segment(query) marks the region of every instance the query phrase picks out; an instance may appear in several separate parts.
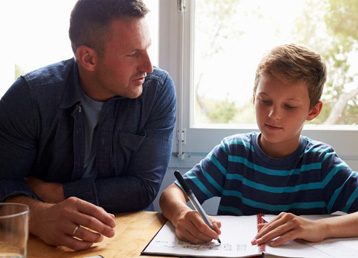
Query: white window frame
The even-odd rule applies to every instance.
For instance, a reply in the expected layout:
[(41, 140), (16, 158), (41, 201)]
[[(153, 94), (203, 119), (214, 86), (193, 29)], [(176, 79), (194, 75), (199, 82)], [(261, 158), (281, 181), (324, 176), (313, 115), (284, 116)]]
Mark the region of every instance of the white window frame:
[[(190, 167), (207, 153), (226, 136), (238, 133), (243, 133), (258, 129), (253, 127), (239, 128), (230, 128), (226, 129), (218, 128), (195, 128), (191, 126), (191, 120), (193, 116), (193, 98), (190, 97), (193, 92), (192, 81), (193, 75), (192, 69), (193, 61), (193, 48), (191, 48), (193, 40), (193, 30), (194, 26), (191, 22), (194, 16), (194, 1), (188, 0), (160, 0), (159, 45), (159, 64), (171, 74), (176, 84), (177, 102), (177, 119), (175, 139), (173, 146), (173, 157), (171, 161), (171, 167)], [(355, 169), (358, 170), (358, 133), (357, 126), (355, 129), (350, 126), (331, 126), (327, 127), (319, 126), (313, 127), (305, 126), (302, 134), (314, 139), (323, 141), (331, 145), (342, 158)]]

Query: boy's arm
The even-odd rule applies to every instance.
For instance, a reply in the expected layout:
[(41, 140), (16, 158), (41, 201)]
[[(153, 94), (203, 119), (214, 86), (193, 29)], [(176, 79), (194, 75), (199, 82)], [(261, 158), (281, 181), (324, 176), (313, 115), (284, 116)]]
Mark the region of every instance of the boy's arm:
[(187, 212), (191, 211), (191, 210), (186, 204), (188, 200), (184, 193), (181, 190), (178, 186), (173, 183), (166, 188), (161, 195), (159, 203), (160, 205), (161, 210), (163, 214), (175, 227), (177, 226), (177, 222), (181, 216)]
[(217, 221), (211, 218), (215, 231), (205, 224), (203, 220), (200, 216), (198, 212), (191, 210), (186, 204), (188, 200), (185, 195), (179, 187), (173, 183), (166, 188), (163, 192), (160, 198), (160, 205), (163, 215), (172, 223), (175, 228), (175, 232), (178, 238), (182, 240), (197, 244), (202, 243), (209, 242), (213, 239), (218, 239), (220, 232), (220, 222)]
[(291, 240), (300, 239), (312, 242), (318, 242), (328, 238), (357, 237), (358, 235), (358, 212), (340, 216), (334, 216), (327, 218), (316, 220), (311, 220), (289, 213), (282, 212), (272, 221), (264, 225), (258, 233), (252, 243), (258, 245), (267, 243), (273, 246), (279, 246), (284, 244)]
[(336, 216), (324, 219), (321, 220), (322, 223), (326, 223), (327, 227), (327, 231), (325, 233), (325, 238), (347, 237), (358, 237), (358, 211), (353, 213), (340, 216)]

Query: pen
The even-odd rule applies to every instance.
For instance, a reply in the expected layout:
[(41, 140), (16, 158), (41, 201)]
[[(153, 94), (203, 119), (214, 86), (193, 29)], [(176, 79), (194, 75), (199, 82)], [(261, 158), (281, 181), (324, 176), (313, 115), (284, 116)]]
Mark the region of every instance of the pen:
[[(213, 225), (209, 219), (206, 213), (200, 204), (193, 192), (186, 183), (183, 178), (179, 171), (175, 171), (174, 174), (176, 178), (182, 187), (184, 191), (188, 197), (190, 201), (195, 208), (198, 212), (206, 224), (212, 229), (213, 229)], [(221, 244), (221, 241), (218, 237), (217, 241)]]

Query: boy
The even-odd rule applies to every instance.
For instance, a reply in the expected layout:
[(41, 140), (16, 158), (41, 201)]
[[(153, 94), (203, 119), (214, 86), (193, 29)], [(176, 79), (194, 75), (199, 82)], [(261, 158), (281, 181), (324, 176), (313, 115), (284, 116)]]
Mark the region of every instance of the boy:
[[(215, 196), (221, 197), (218, 213), (232, 215), (251, 215), (259, 213), (279, 214), (273, 221), (263, 226), (258, 234), (252, 239), (252, 244), (260, 244), (267, 243), (273, 246), (278, 246), (294, 239), (303, 239), (309, 241), (320, 241), (326, 238), (358, 236), (358, 174), (354, 172), (339, 158), (331, 147), (325, 144), (300, 135), (305, 121), (313, 119), (318, 116), (322, 108), (321, 96), (326, 77), (326, 68), (319, 55), (308, 49), (294, 44), (280, 46), (274, 49), (260, 62), (256, 74), (253, 101), (255, 106), (257, 122), (260, 132), (235, 135), (226, 138), (210, 152), (208, 156), (184, 175), (185, 180), (193, 190), (200, 202)], [(212, 217), (213, 229), (207, 226), (196, 211), (192, 211), (186, 204), (188, 200), (176, 183), (166, 188), (161, 195), (160, 204), (164, 216), (170, 220), (175, 227), (177, 238), (194, 243), (204, 243), (220, 237), (220, 222)], [(306, 214), (328, 214), (336, 211), (343, 211), (352, 214), (315, 221), (307, 220), (295, 215)]]

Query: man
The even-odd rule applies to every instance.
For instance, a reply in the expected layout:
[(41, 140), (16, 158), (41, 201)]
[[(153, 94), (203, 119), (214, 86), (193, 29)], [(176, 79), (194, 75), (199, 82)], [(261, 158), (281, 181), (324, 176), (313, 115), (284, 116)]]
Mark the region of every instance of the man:
[(64, 246), (77, 250), (85, 249), (107, 237), (113, 237), (115, 224), (113, 213), (140, 210), (149, 206), (157, 194), (169, 161), (175, 117), (175, 92), (173, 82), (166, 72), (158, 68), (153, 68), (147, 51), (151, 43), (145, 16), (148, 11), (141, 0), (79, 0), (72, 11), (69, 32), (75, 58), (57, 63), (32, 72), (19, 78), (2, 98), (0, 104), (0, 201), (25, 203), (31, 207), (30, 232), (51, 245)]

